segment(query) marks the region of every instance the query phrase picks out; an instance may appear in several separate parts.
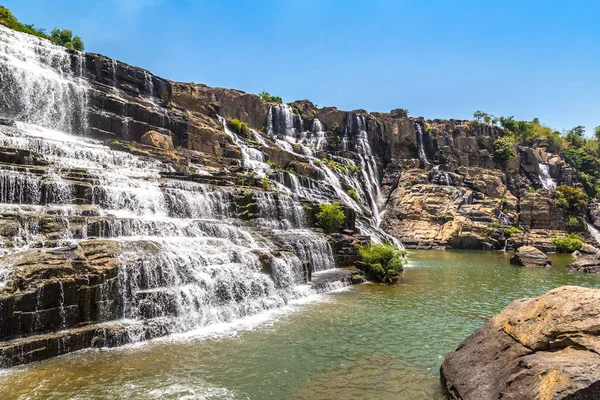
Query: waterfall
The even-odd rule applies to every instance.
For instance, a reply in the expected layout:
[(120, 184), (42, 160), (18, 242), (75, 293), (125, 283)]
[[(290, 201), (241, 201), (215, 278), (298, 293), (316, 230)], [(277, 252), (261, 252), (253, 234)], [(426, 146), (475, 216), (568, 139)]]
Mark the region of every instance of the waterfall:
[[(243, 159), (243, 165), (244, 167), (253, 171), (260, 177), (266, 177), (271, 168), (265, 161), (266, 161), (265, 155), (260, 151), (251, 147), (234, 132), (229, 128), (226, 120), (222, 117), (218, 116), (219, 121), (224, 128), (225, 132), (240, 149)], [(255, 135), (258, 137), (260, 136), (256, 131)]]
[(600, 231), (597, 229), (591, 224), (587, 222), (586, 223), (586, 227), (588, 231), (593, 238), (596, 242), (596, 243), (600, 245)]
[(375, 221), (374, 225), (378, 227), (381, 221), (380, 217), (379, 204), (381, 193), (379, 181), (379, 176), (377, 164), (375, 158), (372, 153), (368, 138), (365, 117), (361, 115), (356, 115), (358, 130), (358, 134), (356, 138), (356, 144), (361, 165), (360, 165), (365, 187), (369, 195), (372, 214)]
[(327, 140), (325, 136), (324, 129), (322, 124), (316, 117), (313, 122), (312, 132), (314, 136), (310, 142), (313, 147), (315, 151), (323, 150), (327, 144)]
[(267, 132), (269, 136), (278, 135), (286, 136), (294, 138), (296, 137), (296, 130), (294, 126), (294, 123), (296, 116), (292, 107), (286, 104), (272, 105), (269, 110)]
[(424, 147), (424, 136), (423, 129), (421, 125), (417, 123), (414, 124), (414, 125), (417, 136), (418, 151), (419, 159), (423, 162), (428, 162), (427, 156)]
[(540, 163), (539, 166), (539, 179), (544, 189), (551, 190), (553, 190), (557, 188), (556, 181), (551, 177), (550, 172), (549, 165), (547, 164)]
[[(181, 332), (216, 323), (227, 322), (286, 304), (292, 299), (307, 295), (303, 262), (310, 262), (315, 270), (331, 269), (334, 265), (331, 248), (323, 235), (309, 230), (306, 212), (297, 196), (316, 196), (320, 183), (289, 174), (290, 194), (242, 189), (168, 178), (174, 171), (173, 167), (156, 159), (111, 150), (101, 141), (85, 137), (86, 85), (82, 53), (67, 51), (46, 41), (0, 27), (0, 114), (18, 120), (15, 127), (0, 126), (0, 146), (31, 152), (23, 166), (0, 165), (0, 214), (15, 221), (15, 231), (3, 239), (1, 252), (10, 258), (29, 248), (47, 247), (52, 248), (88, 239), (111, 240), (120, 248), (116, 298), (109, 298), (106, 291), (100, 292), (101, 308), (113, 303), (116, 318), (127, 320), (130, 338), (145, 338), (144, 331), (152, 326), (164, 333)], [(223, 119), (219, 118), (226, 133), (241, 150), (244, 166), (262, 176), (272, 173), (263, 154), (229, 129)], [(270, 111), (268, 130), (287, 137), (295, 137), (295, 116), (290, 106), (282, 105)], [(155, 101), (155, 77), (144, 72), (144, 97), (161, 114), (160, 102)], [(7, 258), (0, 260), (0, 288), (5, 287), (14, 274), (13, 264)], [(249, 222), (239, 219), (239, 197), (247, 198), (255, 215)], [(116, 63), (112, 60), (106, 65), (113, 81), (117, 81)], [(195, 165), (198, 176), (212, 173)], [(44, 223), (53, 227), (53, 237), (46, 233)], [(258, 141), (267, 147), (266, 141), (255, 131)], [(99, 313), (107, 318), (112, 314), (103, 308)], [(324, 132), (315, 124), (317, 139)], [(122, 128), (126, 134), (128, 127), (126, 122)]]
[(441, 170), (441, 169), (440, 165), (435, 165), (432, 169), (432, 177), (431, 179), (432, 183), (440, 185), (449, 186), (453, 185), (452, 184), (452, 180), (448, 172)]
[(35, 124), (62, 131), (80, 134), (86, 134), (86, 114), (85, 110), (87, 85), (82, 78), (82, 66), (77, 65), (73, 68), (74, 56), (77, 63), (83, 63), (82, 53), (77, 52), (72, 56), (65, 48), (54, 45), (47, 40), (16, 32), (0, 25), (0, 86), (0, 115), (24, 122)]

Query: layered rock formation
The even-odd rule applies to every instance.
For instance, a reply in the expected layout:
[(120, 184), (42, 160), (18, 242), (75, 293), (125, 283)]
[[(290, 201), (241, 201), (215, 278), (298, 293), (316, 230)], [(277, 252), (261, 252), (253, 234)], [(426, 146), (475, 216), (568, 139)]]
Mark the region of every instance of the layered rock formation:
[(442, 383), (452, 398), (465, 400), (518, 399), (591, 399), (600, 398), (600, 337), (598, 329), (600, 325), (600, 290), (577, 287), (560, 287), (538, 298), (513, 301), (505, 310), (488, 322), (446, 357), (441, 369)]
[[(143, 70), (97, 54), (73, 52), (0, 26), (0, 96), (7, 101), (0, 102), (0, 239), (5, 256), (0, 262), (0, 323), (12, 326), (1, 334), (0, 359), (8, 366), (95, 345), (114, 345), (240, 318), (305, 296), (306, 283), (316, 282), (313, 291), (328, 287), (325, 275), (344, 281), (359, 281), (351, 268), (339, 279), (339, 273), (318, 274), (336, 267), (351, 267), (359, 260), (355, 246), (373, 240), (414, 247), (501, 249), (530, 244), (551, 252), (553, 237), (566, 235), (567, 213), (555, 204), (552, 184), (578, 184), (573, 171), (558, 157), (538, 149), (516, 148), (518, 156), (505, 165), (493, 160), (493, 142), (503, 134), (502, 129), (470, 121), (410, 119), (403, 110), (372, 114), (364, 110), (343, 111), (333, 107), (316, 108), (308, 99), (288, 104), (271, 103), (241, 91), (168, 81)], [(321, 203), (339, 202), (346, 216), (341, 233), (325, 234), (318, 226), (316, 217)]]

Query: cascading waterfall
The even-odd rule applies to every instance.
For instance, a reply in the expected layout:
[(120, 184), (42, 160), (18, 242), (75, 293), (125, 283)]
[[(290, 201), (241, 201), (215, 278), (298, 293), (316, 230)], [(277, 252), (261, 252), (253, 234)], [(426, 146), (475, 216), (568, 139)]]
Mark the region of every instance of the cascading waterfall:
[[(245, 141), (241, 139), (238, 135), (229, 128), (226, 120), (222, 116), (217, 117), (224, 128), (225, 132), (240, 149), (243, 157), (243, 166), (255, 172), (260, 177), (266, 177), (267, 173), (272, 169), (266, 162), (265, 156), (262, 152), (247, 145)], [(254, 136), (259, 135), (257, 132)]]
[(435, 165), (432, 169), (431, 171), (432, 175), (431, 181), (435, 184), (437, 184), (447, 186), (452, 186), (452, 180), (448, 172), (441, 169), (440, 165)]
[(556, 181), (551, 177), (550, 173), (550, 169), (548, 164), (540, 163), (539, 166), (539, 178), (540, 182), (544, 188), (544, 189), (551, 190), (555, 190), (557, 186)]
[[(163, 174), (173, 172), (172, 167), (159, 161), (111, 150), (100, 141), (86, 138), (86, 83), (83, 77), (84, 59), (81, 53), (68, 51), (43, 40), (0, 27), (0, 114), (17, 120), (17, 127), (0, 127), (0, 145), (33, 152), (45, 161), (37, 168), (1, 166), (0, 171), (0, 212), (16, 217), (20, 224), (18, 234), (4, 241), (4, 253), (18, 252), (29, 247), (59, 246), (63, 243), (93, 238), (115, 240), (121, 250), (117, 299), (108, 299), (105, 291), (101, 293), (102, 304), (117, 302), (117, 317), (132, 321), (129, 336), (143, 338), (143, 320), (151, 319), (166, 332), (180, 332), (211, 324), (230, 321), (284, 304), (308, 293), (304, 280), (302, 261), (310, 261), (316, 271), (334, 267), (331, 249), (323, 236), (308, 230), (303, 206), (295, 197), (273, 192), (254, 191), (250, 196), (258, 211), (257, 231), (241, 226), (232, 203), (237, 189), (163, 178)], [(251, 147), (227, 128), (225, 121), (221, 118), (225, 131), (242, 150), (244, 166), (264, 175), (271, 170), (260, 151)], [(294, 136), (294, 114), (289, 106), (281, 106), (274, 116), (283, 135)], [(296, 240), (288, 246), (289, 251), (271, 252), (276, 246), (266, 237), (260, 235), (261, 230), (292, 234)], [(40, 228), (40, 217), (51, 221), (62, 230), (56, 238), (48, 240)], [(154, 77), (145, 73), (145, 99), (154, 104)], [(9, 264), (0, 261), (0, 289), (14, 274)], [(113, 81), (117, 81), (116, 63), (111, 61)], [(270, 273), (265, 273), (265, 258), (269, 260)], [(109, 316), (108, 309), (100, 313)]]
[(361, 171), (366, 188), (368, 192), (371, 205), (372, 214), (375, 222), (374, 225), (378, 227), (381, 221), (380, 217), (379, 204), (378, 205), (381, 195), (381, 191), (379, 181), (379, 176), (377, 164), (375, 158), (372, 153), (367, 134), (365, 117), (361, 115), (356, 115), (358, 130), (358, 134), (356, 140), (356, 144), (361, 165)]
[(418, 154), (419, 158), (422, 162), (428, 162), (428, 161), (424, 146), (424, 136), (423, 129), (421, 125), (417, 123), (414, 124), (414, 125), (417, 137), (418, 150)]
[(79, 52), (69, 53), (64, 48), (51, 44), (49, 41), (32, 36), (19, 33), (0, 25), (0, 96), (0, 115), (17, 120), (40, 125), (65, 132), (85, 134), (87, 125), (85, 115), (87, 85), (81, 76), (83, 69), (83, 55)]

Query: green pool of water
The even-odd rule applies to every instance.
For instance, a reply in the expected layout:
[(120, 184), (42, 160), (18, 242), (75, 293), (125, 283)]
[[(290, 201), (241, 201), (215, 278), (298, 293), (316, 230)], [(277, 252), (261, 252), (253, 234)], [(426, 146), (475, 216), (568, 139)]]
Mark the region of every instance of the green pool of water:
[(324, 296), (319, 301), (292, 306), (295, 312), (286, 313), (250, 329), (238, 328), (237, 333), (204, 337), (170, 338), (116, 350), (87, 351), (0, 373), (0, 391), (3, 399), (176, 399), (442, 399), (438, 370), (444, 356), (493, 315), (499, 312), (513, 299), (538, 296), (553, 288), (564, 285), (600, 287), (600, 276), (568, 273), (563, 268), (572, 259), (568, 256), (552, 256), (554, 267), (548, 270), (511, 267), (505, 254), (458, 251), (420, 251), (411, 253), (410, 266), (405, 272), (402, 284), (394, 286), (367, 284)]

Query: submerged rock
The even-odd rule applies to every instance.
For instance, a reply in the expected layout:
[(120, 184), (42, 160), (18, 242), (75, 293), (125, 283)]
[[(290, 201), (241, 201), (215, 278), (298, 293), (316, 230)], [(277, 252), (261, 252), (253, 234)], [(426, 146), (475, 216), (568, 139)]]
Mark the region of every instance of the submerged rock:
[(513, 256), (510, 261), (511, 264), (519, 266), (532, 267), (543, 267), (548, 268), (551, 266), (551, 262), (549, 261), (547, 256), (540, 250), (534, 247), (530, 246), (521, 246), (518, 250)]
[(552, 290), (539, 298), (515, 300), (508, 307), (468, 338), (446, 357), (440, 371), (443, 386), (453, 399), (475, 400), (509, 399), (600, 399), (600, 329), (600, 290), (569, 286)]

